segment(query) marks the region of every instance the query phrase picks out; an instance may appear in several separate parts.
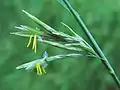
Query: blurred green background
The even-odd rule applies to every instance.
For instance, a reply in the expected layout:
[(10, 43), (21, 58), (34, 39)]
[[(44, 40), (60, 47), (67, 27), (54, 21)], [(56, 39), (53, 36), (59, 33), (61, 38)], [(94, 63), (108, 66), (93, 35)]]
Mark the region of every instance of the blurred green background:
[[(39, 27), (34, 22), (21, 12), (23, 9), (27, 11), (38, 18), (57, 30), (62, 31), (69, 34), (69, 32), (62, 26), (60, 22), (63, 22), (71, 26), (76, 32), (87, 40), (84, 34), (70, 13), (66, 10), (55, 0), (0, 0), (0, 9), (1, 13), (0, 14), (0, 90), (118, 90), (116, 85), (112, 78), (108, 73), (106, 69), (99, 60), (91, 58), (82, 57), (78, 59), (66, 59), (55, 61), (50, 63), (47, 69), (47, 74), (42, 76), (37, 76), (35, 72), (27, 72), (24, 70), (16, 70), (15, 67), (21, 64), (41, 57), (43, 52), (46, 50), (49, 54), (49, 56), (64, 53), (66, 53), (66, 51), (44, 44), (38, 43), (37, 55), (30, 48), (26, 48), (26, 43), (27, 45), (28, 38), (19, 37), (19, 36), (10, 35), (10, 31), (11, 32), (17, 31), (13, 26), (26, 25), (33, 27)], [(120, 0), (69, 0), (72, 5), (81, 15), (81, 16), (93, 35), (102, 49), (111, 64), (114, 68), (118, 76), (120, 77), (120, 64), (119, 66), (120, 60), (120, 54), (119, 56), (120, 50)]]

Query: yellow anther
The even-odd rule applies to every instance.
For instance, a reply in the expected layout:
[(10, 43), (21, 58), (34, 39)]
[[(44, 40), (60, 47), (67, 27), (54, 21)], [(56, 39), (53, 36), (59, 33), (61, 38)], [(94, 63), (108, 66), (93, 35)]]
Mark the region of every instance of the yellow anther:
[(33, 36), (34, 35), (30, 35), (29, 41), (27, 45), (27, 47), (29, 47), (32, 41), (32, 37), (34, 37), (33, 41), (33, 45), (32, 48), (36, 54), (36, 47), (37, 43), (36, 38), (37, 38), (36, 34)]
[(46, 73), (45, 69), (42, 67), (43, 72)]
[(45, 70), (39, 63), (35, 65), (36, 70), (38, 75), (42, 75), (42, 74), (47, 72)]
[(39, 64), (36, 64), (35, 67), (38, 75), (40, 75), (39, 68)]
[(39, 68), (39, 73), (42, 75), (43, 74), (42, 71), (40, 64), (38, 68)]
[(27, 47), (29, 47), (32, 40), (33, 35), (31, 35), (28, 42)]
[(35, 33), (34, 37), (32, 49), (34, 49), (34, 50), (36, 54), (36, 35)]
[(37, 64), (36, 67), (37, 73), (39, 76), (39, 72)]
[(36, 54), (36, 47), (37, 43), (36, 36), (35, 34), (35, 45), (34, 50)]

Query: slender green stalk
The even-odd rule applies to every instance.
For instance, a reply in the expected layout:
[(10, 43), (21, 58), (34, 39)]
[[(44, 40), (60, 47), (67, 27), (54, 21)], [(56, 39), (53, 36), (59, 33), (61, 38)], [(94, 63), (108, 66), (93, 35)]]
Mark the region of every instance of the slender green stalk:
[(98, 58), (96, 56), (86, 55), (74, 53), (69, 53), (71, 54), (66, 54), (62, 55), (64, 54), (53, 56), (51, 56), (45, 59), (49, 62), (55, 60), (59, 60), (67, 58), (75, 58), (83, 56), (91, 57)]
[(97, 54), (98, 54), (101, 59), (102, 57), (101, 61), (105, 66), (109, 72), (110, 76), (111, 75), (118, 86), (120, 89), (120, 82), (117, 76), (112, 67), (105, 56), (102, 51), (99, 47), (97, 43), (91, 34), (86, 26), (81, 18), (78, 14), (72, 7), (67, 0), (63, 0), (63, 1), (67, 7), (73, 15), (74, 17), (77, 21), (80, 26), (83, 30), (87, 37), (91, 43)]

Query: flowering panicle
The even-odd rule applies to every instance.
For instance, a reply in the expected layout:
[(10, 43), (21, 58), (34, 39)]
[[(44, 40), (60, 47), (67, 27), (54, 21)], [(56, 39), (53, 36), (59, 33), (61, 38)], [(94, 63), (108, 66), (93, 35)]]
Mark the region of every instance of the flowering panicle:
[(48, 56), (46, 52), (43, 54), (43, 58), (32, 61), (21, 65), (15, 68), (18, 69), (25, 68), (25, 70), (31, 70), (35, 69), (37, 73), (37, 75), (41, 75), (46, 73), (45, 69), (47, 66), (49, 61), (61, 59), (67, 57), (72, 57), (87, 56), (98, 57), (96, 53), (90, 45), (80, 36), (71, 29), (73, 28), (71, 28), (67, 25), (62, 22), (63, 25), (71, 32), (72, 32), (73, 36), (71, 35), (66, 34), (63, 32), (58, 31), (54, 29), (48, 25), (41, 21), (37, 18), (34, 16), (23, 10), (24, 13), (30, 18), (43, 28), (45, 29), (42, 31), (26, 26), (20, 25), (20, 27), (15, 27), (21, 31), (13, 33), (12, 34), (21, 36), (25, 37), (29, 37), (29, 40), (27, 44), (27, 48), (28, 46), (29, 48), (32, 43), (32, 51), (33, 49), (36, 54), (37, 48), (37, 41), (42, 42), (40, 43), (45, 43), (53, 46), (56, 47), (73, 52), (73, 53), (65, 55), (66, 54), (61, 55), (59, 55), (48, 57)]

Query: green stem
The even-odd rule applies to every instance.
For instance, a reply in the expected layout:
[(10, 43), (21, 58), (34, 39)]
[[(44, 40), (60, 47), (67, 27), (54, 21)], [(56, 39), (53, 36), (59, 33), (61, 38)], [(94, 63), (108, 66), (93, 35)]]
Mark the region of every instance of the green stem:
[(70, 53), (72, 54), (67, 54), (61, 55), (51, 56), (45, 59), (49, 62), (55, 60), (60, 60), (66, 58), (75, 58), (83, 56), (92, 57), (98, 58), (96, 56), (86, 55), (74, 53)]
[(67, 0), (63, 0), (63, 1), (66, 5), (67, 7), (70, 11), (74, 17), (77, 21), (80, 26), (83, 30), (89, 40), (93, 46), (97, 54), (102, 58), (101, 61), (105, 66), (109, 72), (109, 73), (113, 78), (119, 88), (120, 88), (120, 82), (115, 72), (114, 71), (114, 70), (110, 64), (105, 56), (102, 51), (99, 47), (97, 43), (91, 34), (86, 26), (81, 18), (78, 14), (72, 7)]

